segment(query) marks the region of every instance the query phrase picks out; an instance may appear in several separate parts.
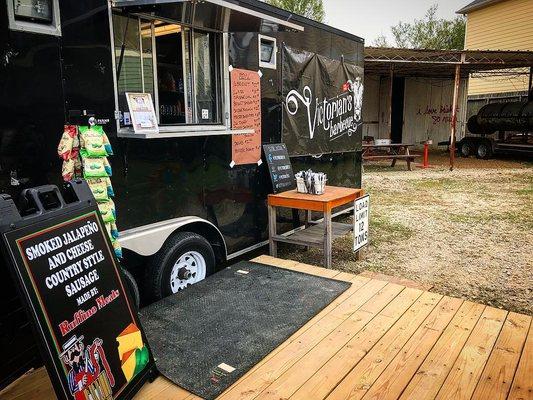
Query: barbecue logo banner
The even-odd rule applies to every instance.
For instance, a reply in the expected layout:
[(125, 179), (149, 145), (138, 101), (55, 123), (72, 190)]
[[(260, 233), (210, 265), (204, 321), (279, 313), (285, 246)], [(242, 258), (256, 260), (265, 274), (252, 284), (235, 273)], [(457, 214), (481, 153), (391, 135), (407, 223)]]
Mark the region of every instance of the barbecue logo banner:
[(283, 140), (287, 145), (290, 155), (304, 155), (336, 152), (355, 151), (360, 140), (362, 122), (363, 78), (363, 68), (343, 61), (333, 60), (317, 54), (284, 46), (283, 51), (283, 98), (284, 102), (283, 123)]

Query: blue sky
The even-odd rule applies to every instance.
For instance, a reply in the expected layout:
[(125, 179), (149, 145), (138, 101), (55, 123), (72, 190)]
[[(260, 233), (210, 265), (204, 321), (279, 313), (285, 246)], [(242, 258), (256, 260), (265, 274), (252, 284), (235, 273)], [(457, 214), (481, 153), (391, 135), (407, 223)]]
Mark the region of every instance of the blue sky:
[(382, 33), (391, 39), (390, 27), (401, 21), (407, 22), (422, 17), (430, 6), (435, 3), (439, 5), (438, 13), (441, 18), (453, 18), (456, 11), (471, 1), (465, 0), (345, 0), (323, 0), (326, 14), (326, 23), (330, 25), (365, 38), (365, 45), (371, 45), (375, 38)]

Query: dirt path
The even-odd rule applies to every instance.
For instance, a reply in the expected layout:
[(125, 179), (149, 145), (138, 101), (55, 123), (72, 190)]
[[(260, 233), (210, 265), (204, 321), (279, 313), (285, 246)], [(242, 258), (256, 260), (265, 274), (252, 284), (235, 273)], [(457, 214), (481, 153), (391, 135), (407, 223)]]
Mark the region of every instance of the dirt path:
[[(409, 173), (402, 164), (393, 169), (387, 166), (366, 166), (362, 183), (371, 195), (371, 242), (362, 261), (356, 262), (351, 249), (351, 235), (334, 241), (333, 268), (356, 272), (366, 269), (433, 285), (433, 291), (533, 315), (533, 163), (502, 160), (483, 161), (474, 159), (458, 159), (458, 169), (452, 172), (447, 169), (447, 158), (433, 154), (430, 161), (438, 167), (428, 170), (416, 169)], [(291, 246), (282, 248), (281, 256), (309, 263), (321, 264), (322, 253), (318, 250), (302, 251)]]

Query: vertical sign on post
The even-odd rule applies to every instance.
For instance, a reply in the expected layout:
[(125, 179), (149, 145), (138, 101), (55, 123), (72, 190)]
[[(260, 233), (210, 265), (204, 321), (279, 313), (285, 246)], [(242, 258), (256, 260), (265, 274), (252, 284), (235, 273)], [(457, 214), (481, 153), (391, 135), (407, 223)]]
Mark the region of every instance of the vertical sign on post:
[(231, 166), (237, 165), (257, 163), (261, 163), (261, 99), (260, 72), (240, 69), (230, 68), (231, 72), (231, 103), (232, 129), (253, 129), (255, 133), (245, 134), (236, 134), (232, 136), (232, 161)]
[(369, 238), (369, 212), (370, 208), (369, 201), (369, 194), (356, 200), (354, 206), (354, 252), (356, 252), (368, 244)]

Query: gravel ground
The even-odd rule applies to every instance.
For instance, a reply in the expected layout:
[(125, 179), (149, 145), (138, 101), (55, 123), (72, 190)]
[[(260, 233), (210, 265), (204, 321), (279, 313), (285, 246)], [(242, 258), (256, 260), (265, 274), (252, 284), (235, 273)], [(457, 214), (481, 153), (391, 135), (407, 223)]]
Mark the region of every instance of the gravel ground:
[[(351, 249), (352, 235), (335, 240), (333, 252), (333, 268), (357, 273), (368, 270), (410, 279), (425, 284), (433, 285), (433, 291), (527, 314), (533, 314), (533, 163), (528, 161), (459, 159), (453, 172), (448, 171), (446, 154), (431, 154), (430, 161), (435, 167), (429, 170), (415, 169), (410, 172), (405, 170), (405, 164), (401, 163), (394, 168), (381, 164), (364, 166), (363, 185), (371, 195), (370, 243), (361, 261), (356, 261)], [(322, 253), (317, 248), (307, 251), (291, 246), (281, 246), (279, 256), (303, 262), (320, 265), (322, 261)]]

